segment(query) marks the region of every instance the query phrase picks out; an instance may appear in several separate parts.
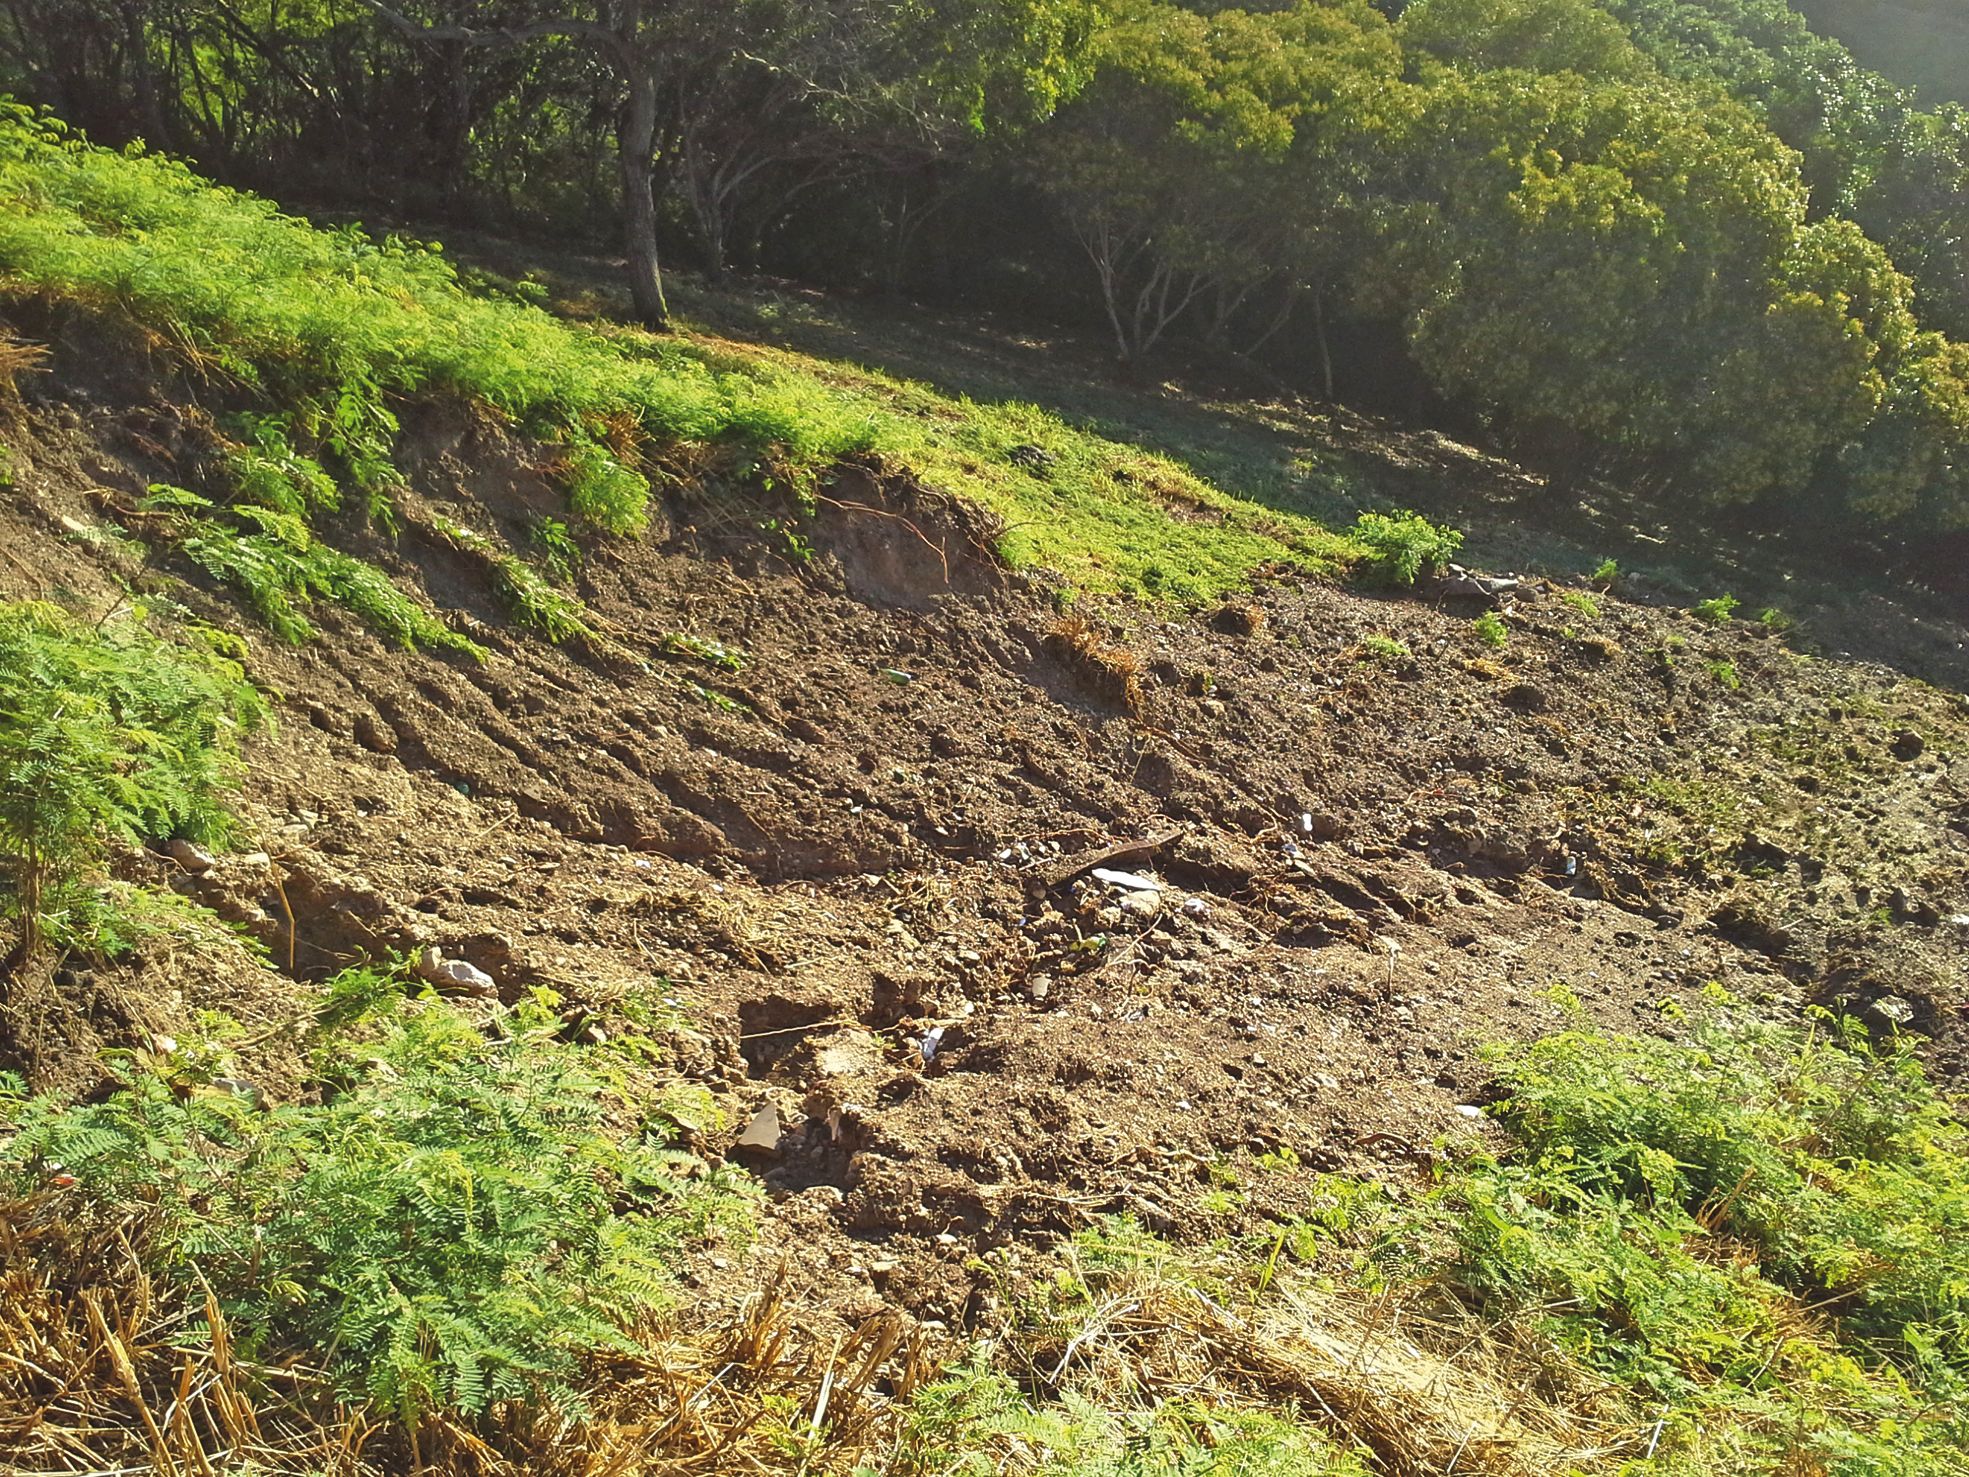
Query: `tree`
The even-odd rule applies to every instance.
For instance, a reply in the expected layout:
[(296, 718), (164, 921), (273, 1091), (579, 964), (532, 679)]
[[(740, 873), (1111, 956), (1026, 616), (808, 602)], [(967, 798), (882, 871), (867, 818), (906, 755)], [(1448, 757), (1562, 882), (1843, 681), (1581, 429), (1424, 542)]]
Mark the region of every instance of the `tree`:
[(1819, 457), (1861, 430), (1880, 402), (1886, 369), (1909, 332), (1905, 284), (1878, 248), (1845, 222), (1808, 223), (1795, 158), (1747, 110), (1724, 103), (1699, 106), (1676, 87), (1510, 71), (1447, 72), (1428, 80), (1396, 147), (1413, 156), (1411, 203), (1390, 215), (1382, 303), (1402, 306), (1413, 351), (1440, 387), (1485, 409), (1521, 444), (1574, 455), (1595, 446), (1619, 451), (1635, 466), (1671, 467), (1694, 478), (1706, 498), (1737, 501), (1808, 481)]
[(616, 127), (623, 232), (631, 296), (637, 318), (658, 331), (668, 327), (669, 309), (661, 281), (654, 182), (660, 82), (669, 59), (657, 28), (658, 10), (655, 0), (599, 0), (580, 14), (551, 14), (495, 26), (418, 22), (380, 0), (359, 0), (367, 8), (404, 34), (429, 43), (448, 43), (467, 48), (511, 48), (550, 37), (581, 45), (610, 68), (625, 92)]
[(1331, 4), (1298, 3), (1280, 11), (1200, 13), (1148, 0), (1105, 33), (1094, 79), (1040, 142), (1034, 165), (1042, 185), (1058, 202), (1093, 270), (1121, 363), (1137, 369), (1194, 303), (1215, 296), (1214, 324), (1220, 331), (1255, 292), (1270, 282), (1289, 293), (1295, 286), (1294, 255), (1315, 233), (1294, 211), (1319, 193), (1293, 166), (1306, 169), (1318, 154), (1307, 141), (1347, 89), (1398, 75), (1400, 58), (1385, 21), (1362, 0)]

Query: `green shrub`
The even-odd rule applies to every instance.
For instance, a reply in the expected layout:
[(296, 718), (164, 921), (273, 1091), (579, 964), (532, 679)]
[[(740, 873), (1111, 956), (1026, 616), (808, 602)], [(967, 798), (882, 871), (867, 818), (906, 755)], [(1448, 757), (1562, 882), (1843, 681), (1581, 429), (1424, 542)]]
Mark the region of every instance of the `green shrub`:
[(565, 522), (549, 517), (542, 517), (532, 524), (529, 534), (530, 541), (540, 553), (542, 563), (552, 579), (563, 584), (571, 583), (582, 562), (582, 550)]
[(578, 599), (557, 589), (533, 567), (513, 554), (495, 556), (493, 563), (497, 587), (515, 620), (540, 631), (549, 640), (557, 644), (571, 640), (591, 641), (596, 638), (585, 607)]
[(1598, 601), (1588, 592), (1567, 590), (1560, 592), (1560, 600), (1587, 620), (1597, 620), (1601, 614), (1601, 608)]
[(1494, 611), (1489, 611), (1473, 620), (1472, 630), (1477, 639), (1485, 646), (1494, 649), (1502, 649), (1508, 644), (1509, 636), (1508, 628), (1500, 616)]
[(1607, 558), (1588, 576), (1592, 581), (1603, 586), (1609, 586), (1619, 577), (1620, 569), (1615, 559)]
[(1368, 551), (1359, 566), (1372, 579), (1390, 585), (1413, 585), (1421, 574), (1438, 570), (1452, 560), (1463, 542), (1460, 531), (1434, 524), (1412, 512), (1389, 514), (1369, 512), (1358, 515), (1351, 537)]
[(236, 423), (246, 442), (229, 453), (230, 469), (239, 500), (304, 519), (317, 509), (333, 509), (339, 506), (340, 494), (333, 480), (314, 459), (299, 454), (292, 446), (285, 417), (241, 415)]
[(20, 918), (26, 957), (38, 951), (48, 911), (66, 906), (82, 876), (100, 865), (112, 838), (133, 842), (175, 837), (207, 842), (224, 836), (230, 823), (224, 802), (238, 780), (240, 734), (267, 719), (267, 707), (215, 633), (196, 633), (190, 643), (172, 643), (153, 636), (135, 616), (89, 626), (49, 604), (0, 604), (0, 865), (5, 866), (11, 910)]
[(1447, 1286), (1487, 1320), (1514, 1323), (1600, 1373), (1661, 1422), (1656, 1471), (1969, 1473), (1969, 1129), (1925, 1078), (1910, 1041), (1873, 1046), (1859, 1027), (1822, 1017), (1813, 1035), (1721, 1016), (1676, 1041), (1575, 1030), (1491, 1053), (1507, 1097), (1493, 1110), (1518, 1142), (1509, 1158), (1473, 1157), (1447, 1172), (1429, 1198), (1408, 1207), (1346, 1191), (1350, 1212), (1332, 1227), (1367, 1237), (1375, 1275)]
[(650, 484), (644, 476), (626, 467), (605, 449), (592, 443), (574, 447), (566, 457), (566, 479), (570, 510), (578, 517), (604, 531), (619, 535), (639, 534), (647, 527)]
[(1725, 595), (1700, 601), (1691, 610), (1698, 619), (1713, 625), (1728, 624), (1741, 602), (1735, 597)]
[(1719, 659), (1708, 662), (1706, 668), (1712, 678), (1725, 688), (1733, 691), (1741, 689), (1742, 684), (1741, 678), (1733, 662)]
[(146, 1256), (166, 1295), (181, 1298), (192, 1327), (202, 1324), (205, 1285), (214, 1289), (248, 1358), (325, 1369), (345, 1399), (370, 1402), (412, 1426), (434, 1410), (472, 1417), (505, 1400), (578, 1404), (574, 1379), (585, 1354), (631, 1347), (626, 1328), (669, 1295), (672, 1268), (690, 1240), (744, 1223), (742, 1182), (673, 1147), (674, 1127), (610, 1093), (578, 1048), (558, 1043), (559, 1017), (540, 1004), (502, 1014), (494, 1037), (441, 1001), (404, 1001), (400, 979), (358, 970), (330, 984), (327, 1034), (316, 1054), (340, 1065), (326, 1100), (257, 1110), (242, 1097), (202, 1087), (195, 1074), (134, 1059), (119, 1067), (120, 1087), (103, 1101), (78, 1106), (0, 1096), (0, 1122), (13, 1119), (12, 1141), (0, 1146), (0, 1176), (16, 1194), (44, 1181), (51, 1160), (76, 1177), (74, 1214), (111, 1226), (138, 1216), (149, 1229)]
[(1362, 638), (1361, 647), (1366, 656), (1387, 665), (1401, 665), (1413, 660), (1413, 653), (1405, 643), (1380, 633), (1372, 633)]

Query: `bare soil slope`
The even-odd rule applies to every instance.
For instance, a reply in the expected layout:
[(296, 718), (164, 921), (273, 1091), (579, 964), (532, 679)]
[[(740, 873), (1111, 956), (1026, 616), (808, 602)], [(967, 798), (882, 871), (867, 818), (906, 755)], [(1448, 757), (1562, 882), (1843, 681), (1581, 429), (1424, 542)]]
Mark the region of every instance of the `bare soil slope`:
[[(635, 1001), (675, 1000), (695, 1032), (683, 1065), (717, 1094), (704, 1146), (744, 1157), (773, 1193), (757, 1264), (793, 1259), (795, 1292), (849, 1320), (887, 1303), (954, 1330), (990, 1323), (993, 1285), (980, 1266), (1116, 1210), (1189, 1237), (1300, 1209), (1319, 1170), (1416, 1175), (1447, 1140), (1482, 1132), (1468, 1111), (1488, 1090), (1479, 1044), (1551, 1029), (1566, 991), (1596, 1020), (1632, 1029), (1717, 983), (1778, 1013), (1822, 1002), (1932, 1034), (1942, 1071), (1969, 1075), (1969, 703), (1886, 666), (1804, 656), (1754, 622), (1721, 624), (1531, 579), (1506, 599), (1503, 649), (1473, 634), (1482, 604), (1422, 591), (1386, 597), (1281, 577), (1218, 612), (1064, 604), (1046, 583), (1000, 570), (981, 519), (881, 467), (845, 468), (800, 555), (742, 502), (678, 502), (646, 540), (595, 547), (579, 578), (598, 636), (556, 647), (508, 623), (483, 568), (433, 531), (444, 521), (513, 538), (562, 496), (520, 445), (464, 412), (422, 411), (407, 425), (413, 486), (393, 540), (350, 521), (339, 538), (451, 612), (493, 652), (485, 665), (395, 650), (330, 608), (312, 645), (283, 646), (182, 561), (101, 534), (145, 531), (135, 500), (204, 456), (210, 432), (191, 392), (105, 372), (100, 356), (71, 343), (8, 431), (15, 481), (0, 497), (0, 597), (58, 596), (105, 610), (127, 589), (250, 636), (252, 676), (280, 697), (280, 728), (254, 745), (241, 847), (202, 876), (146, 854), (119, 865), (185, 891), (261, 937), (280, 969), (156, 957), (64, 971), (61, 1007), (12, 1050), (45, 1080), (86, 1087), (100, 1046), (141, 1040), (208, 1006), (246, 1021), (268, 1089), (279, 1092), (296, 987), (364, 957), (431, 946), (485, 970), (508, 1000), (544, 986), (565, 998), (572, 1030), (633, 1029)], [(779, 1128), (771, 1148), (731, 1148), (768, 1104)], [(1157, 881), (1159, 892), (1097, 879), (1094, 867)]]

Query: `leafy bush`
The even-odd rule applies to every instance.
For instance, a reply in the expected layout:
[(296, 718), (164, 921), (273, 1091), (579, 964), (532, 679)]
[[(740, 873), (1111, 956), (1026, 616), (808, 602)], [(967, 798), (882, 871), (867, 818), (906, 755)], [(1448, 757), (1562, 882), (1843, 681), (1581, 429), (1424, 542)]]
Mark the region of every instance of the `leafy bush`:
[(522, 624), (536, 629), (556, 644), (572, 640), (594, 640), (595, 633), (588, 619), (586, 609), (579, 600), (557, 589), (535, 569), (517, 556), (497, 555), (493, 562), (496, 584), (514, 618)]
[(238, 418), (238, 425), (247, 441), (228, 456), (239, 500), (303, 519), (317, 508), (332, 509), (339, 506), (340, 496), (334, 481), (317, 462), (297, 452), (291, 444), (287, 423), (284, 417), (245, 415)]
[(1741, 602), (1734, 596), (1725, 595), (1700, 601), (1692, 609), (1692, 613), (1700, 620), (1711, 625), (1723, 625), (1730, 621)]
[(551, 578), (562, 583), (571, 583), (583, 560), (581, 549), (565, 522), (549, 517), (542, 517), (533, 523), (529, 531), (530, 541), (539, 552), (543, 564)]
[(1422, 573), (1439, 570), (1453, 559), (1463, 543), (1460, 531), (1434, 524), (1414, 512), (1391, 514), (1368, 512), (1360, 514), (1352, 531), (1352, 538), (1367, 550), (1360, 567), (1372, 578), (1391, 585), (1413, 585)]
[(724, 1173), (692, 1178), (696, 1159), (673, 1146), (674, 1129), (614, 1098), (577, 1048), (557, 1042), (558, 1016), (532, 1003), (505, 1014), (493, 1039), (446, 1003), (404, 999), (399, 979), (356, 970), (330, 984), (327, 1035), (316, 1040), (317, 1058), (340, 1064), (326, 1100), (257, 1111), (244, 1099), (136, 1060), (120, 1066), (121, 1086), (103, 1101), (78, 1106), (0, 1096), (0, 1124), (12, 1119), (12, 1141), (0, 1146), (0, 1175), (16, 1193), (45, 1183), (52, 1161), (75, 1177), (76, 1214), (113, 1224), (135, 1215), (149, 1230), (148, 1260), (196, 1326), (210, 1284), (250, 1357), (324, 1365), (347, 1400), (368, 1400), (412, 1426), (433, 1410), (475, 1417), (498, 1402), (525, 1398), (577, 1405), (574, 1377), (586, 1354), (630, 1347), (626, 1328), (669, 1295), (671, 1266), (689, 1240), (743, 1224), (740, 1181)]
[(566, 457), (566, 477), (570, 509), (579, 517), (605, 531), (622, 536), (640, 533), (647, 527), (650, 486), (646, 478), (621, 464), (611, 453), (596, 444), (577, 445)]
[(1413, 653), (1405, 643), (1380, 633), (1372, 633), (1362, 638), (1361, 647), (1364, 653), (1375, 660), (1388, 665), (1399, 665), (1413, 660)]
[(38, 950), (46, 911), (60, 905), (82, 874), (99, 865), (111, 838), (134, 842), (175, 836), (207, 842), (224, 836), (230, 822), (223, 802), (238, 780), (240, 733), (266, 719), (267, 707), (214, 633), (199, 632), (186, 644), (160, 640), (136, 616), (89, 625), (46, 603), (0, 603), (0, 855), (28, 957)]
[(1473, 635), (1485, 646), (1494, 649), (1503, 649), (1508, 643), (1509, 636), (1508, 627), (1495, 611), (1487, 611), (1472, 622)]

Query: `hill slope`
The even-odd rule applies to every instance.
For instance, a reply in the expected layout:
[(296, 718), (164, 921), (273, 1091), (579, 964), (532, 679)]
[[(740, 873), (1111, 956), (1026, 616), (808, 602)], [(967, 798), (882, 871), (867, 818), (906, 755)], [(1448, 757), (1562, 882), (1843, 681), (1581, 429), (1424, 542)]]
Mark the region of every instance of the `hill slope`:
[[(1537, 1361), (1493, 1332), (1473, 1364), (1465, 1325), (1431, 1323), (1361, 1387), (1378, 1285), (1343, 1255), (1469, 1150), (1512, 1142), (1479, 1107), (1565, 1075), (1498, 1076), (1484, 1042), (1645, 1031), (1678, 1043), (1721, 986), (1757, 1031), (1813, 1005), (1931, 1039), (1930, 1070), (1963, 1079), (1969, 867), (1969, 706), (1884, 664), (1804, 654), (1751, 608), (1625, 600), (1620, 577), (1532, 576), (1496, 595), (1334, 582), (1370, 549), (1292, 509), (1030, 407), (966, 401), (788, 349), (586, 332), (189, 184), (146, 217), (102, 188), (123, 167), (92, 156), (31, 181), (44, 216), (14, 209), (0, 242), (17, 362), (0, 522), (0, 598), (57, 601), (99, 625), (137, 604), (170, 633), (228, 632), (281, 721), (248, 743), (239, 835), (214, 857), (131, 846), (112, 855), (116, 879), (191, 899), (240, 927), (262, 953), (196, 932), (64, 959), (44, 1011), (11, 1019), (8, 1056), (63, 1099), (114, 1094), (99, 1049), (141, 1049), (119, 1072), (195, 1103), (249, 1091), (284, 1112), (388, 1087), (357, 1043), (320, 1033), (362, 967), (436, 949), (473, 1043), (546, 1038), (583, 1056), (613, 1119), (660, 1125), (688, 1181), (762, 1191), (750, 1242), (714, 1215), (667, 1253), (687, 1306), (632, 1354), (588, 1349), (599, 1423), (560, 1428), (519, 1406), (400, 1420), (350, 1464), (630, 1461), (744, 1451), (783, 1470), (947, 1471), (954, 1428), (980, 1463), (1153, 1439), (1194, 1457), (1255, 1441), (1275, 1471), (1437, 1471), (1479, 1431), (1486, 1471), (1661, 1458), (1658, 1470), (1758, 1470), (1864, 1438), (1951, 1472), (1950, 1332), (1922, 1373), (1804, 1308), (1806, 1275), (1738, 1306), (1727, 1352), (1678, 1353), (1681, 1325), (1614, 1338), (1634, 1366), (1613, 1383), (1587, 1355), (1624, 1304), (1535, 1357), (1557, 1391), (1533, 1419), (1509, 1392)], [(96, 1381), (116, 1418), (68, 1444), (24, 1424), (7, 1459), (40, 1470), (90, 1451), (137, 1463), (211, 1431), (147, 1435), (126, 1388)], [(1402, 439), (1359, 426), (1350, 489), (1455, 478), (1467, 509), (1513, 473), (1448, 446), (1400, 483)], [(43, 1249), (90, 1220), (53, 1196), (45, 1160), (11, 1160), (10, 1246)], [(1692, 1187), (1687, 1226), (1639, 1195), (1584, 1266), (1657, 1223), (1695, 1281), (1723, 1211)], [(281, 343), (268, 283), (384, 326)], [(1166, 1394), (1201, 1367), (1223, 1382), (1193, 1429), (1122, 1396), (1122, 1367)], [(1820, 1434), (1770, 1419), (1767, 1379), (1872, 1413)], [(233, 301), (183, 295), (229, 238), (247, 241), (264, 278)], [(133, 1310), (147, 1390), (169, 1390), (182, 1354)], [(504, 399), (446, 339), (514, 349)], [(315, 1440), (283, 1417), (258, 1437), (294, 1470)], [(331, 571), (313, 588), (268, 582), (284, 553)], [(1816, 1104), (1809, 1048), (1771, 1101)], [(1834, 1093), (1871, 1109), (1889, 1061)], [(1757, 1125), (1790, 1153), (1807, 1135), (1776, 1109)], [(27, 1325), (59, 1347), (55, 1282)], [(730, 1368), (745, 1371), (717, 1418), (694, 1417)], [(1959, 1177), (1934, 1192), (1936, 1227), (1963, 1213)], [(1270, 446), (1278, 429), (1218, 426), (1227, 446)], [(335, 273), (305, 287), (268, 243)], [(68, 1250), (33, 1264), (59, 1279), (85, 1264)], [(1284, 1267), (1302, 1253), (1354, 1290)]]

